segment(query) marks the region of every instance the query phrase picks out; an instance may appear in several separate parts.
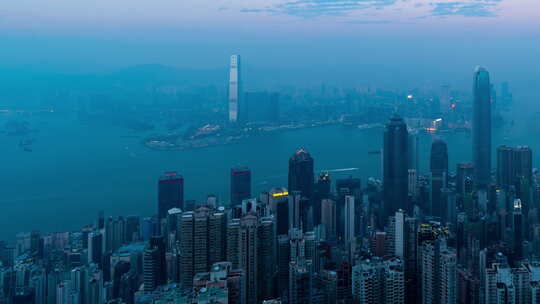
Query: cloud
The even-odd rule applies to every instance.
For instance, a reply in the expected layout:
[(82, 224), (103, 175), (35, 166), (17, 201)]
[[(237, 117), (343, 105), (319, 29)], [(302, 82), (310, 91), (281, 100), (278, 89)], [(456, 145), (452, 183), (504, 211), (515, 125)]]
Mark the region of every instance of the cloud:
[(391, 16), (403, 11), (402, 16), (409, 16), (410, 19), (419, 19), (431, 17), (445, 17), (454, 16), (477, 17), (497, 17), (497, 5), (504, 0), (394, 0), (281, 0), (283, 1), (268, 6), (256, 8), (245, 8), (240, 11), (244, 13), (264, 13), (276, 15), (286, 15), (307, 18), (312, 18), (324, 16), (329, 16), (348, 17), (357, 16), (359, 11), (364, 11), (363, 15), (380, 16), (382, 20), (368, 21), (370, 20), (346, 21), (343, 23), (363, 24), (388, 23), (390, 22), (385, 20), (393, 20)]
[(242, 12), (257, 13), (272, 13), (288, 15), (307, 18), (323, 16), (345, 16), (353, 11), (372, 8), (379, 9), (395, 4), (398, 0), (298, 0), (290, 1), (290, 0), (273, 6), (262, 9), (243, 9)]
[(432, 3), (433, 7), (431, 11), (432, 16), (454, 16), (477, 17), (496, 17), (495, 10), (494, 10), (497, 5), (502, 0), (473, 0), (471, 1), (464, 1), (444, 2), (440, 2)]
[(347, 21), (344, 23), (353, 24), (387, 24), (391, 22), (388, 20), (350, 20), (352, 21)]
[(265, 8), (261, 9), (241, 9), (240, 12), (247, 13), (275, 13), (279, 12), (275, 10), (270, 8)]

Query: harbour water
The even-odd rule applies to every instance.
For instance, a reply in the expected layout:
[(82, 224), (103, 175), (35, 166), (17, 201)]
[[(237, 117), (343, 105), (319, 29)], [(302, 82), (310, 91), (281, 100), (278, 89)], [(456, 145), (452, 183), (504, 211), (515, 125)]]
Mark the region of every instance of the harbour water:
[[(104, 210), (106, 215), (131, 215), (151, 216), (156, 209), (157, 179), (164, 171), (176, 170), (185, 177), (185, 199), (204, 200), (208, 194), (216, 194), (222, 202), (228, 200), (229, 168), (238, 164), (248, 165), (252, 170), (254, 194), (278, 186), (286, 186), (288, 159), (297, 148), (306, 148), (314, 156), (316, 171), (329, 170), (333, 179), (351, 175), (361, 177), (363, 181), (370, 176), (381, 178), (381, 164), (380, 155), (368, 152), (381, 149), (383, 129), (364, 129), (330, 126), (264, 134), (239, 141), (232, 144), (199, 149), (175, 151), (159, 151), (150, 149), (141, 144), (141, 138), (148, 134), (129, 130), (124, 126), (82, 122), (72, 115), (55, 114), (45, 116), (16, 118), (29, 121), (32, 128), (39, 131), (33, 133), (32, 152), (22, 150), (19, 144), (21, 138), (0, 133), (0, 148), (2, 152), (2, 165), (0, 169), (0, 223), (9, 223), (0, 225), (0, 239), (12, 239), (17, 232), (37, 229), (45, 232), (75, 230), (95, 220), (99, 210)], [(514, 126), (507, 126), (504, 131), (494, 129), (493, 152), (499, 144), (532, 146), (533, 152), (540, 151), (540, 143), (531, 129), (539, 130), (538, 113), (526, 118), (516, 118)], [(423, 173), (428, 169), (429, 152), (432, 136), (442, 136), (448, 143), (451, 172), (457, 162), (470, 161), (470, 134), (465, 132), (456, 133), (451, 132), (437, 135), (425, 134), (420, 136), (420, 168)], [(8, 116), (0, 116), (0, 126), (15, 118)]]

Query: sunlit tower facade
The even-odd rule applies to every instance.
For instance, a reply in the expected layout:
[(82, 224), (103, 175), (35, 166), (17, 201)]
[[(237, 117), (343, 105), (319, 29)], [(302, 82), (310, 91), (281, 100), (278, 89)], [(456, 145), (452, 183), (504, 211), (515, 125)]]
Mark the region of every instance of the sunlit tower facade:
[(475, 173), (475, 179), (476, 185), (480, 188), (486, 188), (490, 182), (491, 160), (491, 89), (489, 72), (484, 67), (477, 67), (474, 73), (473, 92), (473, 118), (472, 122), (473, 144), (473, 161)]
[(229, 122), (235, 123), (239, 121), (239, 117), (240, 101), (242, 94), (241, 67), (240, 59), (240, 55), (232, 55), (230, 58), (229, 81), (228, 92), (229, 118)]

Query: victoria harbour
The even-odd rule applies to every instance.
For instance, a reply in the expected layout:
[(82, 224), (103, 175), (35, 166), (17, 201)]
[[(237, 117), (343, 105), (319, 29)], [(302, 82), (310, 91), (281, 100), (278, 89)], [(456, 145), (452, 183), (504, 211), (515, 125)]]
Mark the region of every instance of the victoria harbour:
[[(186, 199), (202, 201), (212, 193), (226, 203), (229, 193), (228, 175), (230, 167), (240, 164), (249, 166), (253, 172), (253, 191), (257, 193), (287, 184), (286, 167), (288, 158), (293, 151), (303, 147), (316, 157), (316, 171), (329, 171), (333, 178), (353, 176), (362, 178), (364, 183), (369, 177), (381, 178), (381, 156), (368, 153), (382, 149), (382, 129), (361, 130), (337, 125), (288, 131), (247, 138), (227, 145), (177, 151), (159, 151), (150, 149), (141, 144), (147, 133), (128, 130), (126, 126), (83, 122), (74, 115), (59, 113), (49, 113), (40, 116), (16, 117), (17, 120), (29, 121), (36, 132), (32, 136), (36, 139), (31, 153), (25, 152), (18, 146), (19, 138), (2, 135), (0, 139), (0, 147), (4, 152), (4, 163), (0, 182), (4, 190), (0, 202), (1, 210), (0, 221), (10, 220), (14, 223), (1, 231), (2, 237), (11, 238), (19, 231), (38, 229), (51, 232), (79, 228), (81, 222), (90, 224), (101, 209), (108, 215), (129, 214), (144, 214), (151, 215), (154, 210), (157, 193), (155, 188), (156, 178), (168, 170), (176, 170), (185, 177)], [(495, 144), (519, 145), (531, 141), (531, 130), (540, 125), (537, 114), (520, 112), (519, 117), (508, 113), (508, 121), (514, 121), (511, 138), (506, 136), (508, 131), (494, 130)], [(470, 146), (471, 136), (466, 132), (427, 134), (420, 135), (420, 170), (427, 171), (429, 150), (433, 136), (441, 136), (448, 142), (450, 147)], [(449, 149), (449, 168), (454, 168), (456, 163), (470, 158), (470, 149)], [(0, 124), (14, 120), (13, 116), (1, 116)], [(50, 220), (62, 213), (62, 221)], [(24, 192), (19, 191), (20, 187), (24, 187)]]

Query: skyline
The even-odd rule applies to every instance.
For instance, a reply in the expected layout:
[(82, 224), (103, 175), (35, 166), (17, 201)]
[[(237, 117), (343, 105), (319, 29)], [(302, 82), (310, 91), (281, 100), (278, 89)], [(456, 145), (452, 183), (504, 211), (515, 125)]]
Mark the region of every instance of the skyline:
[(5, 0), (0, 6), (0, 35), (4, 46), (0, 62), (0, 149), (4, 158), (0, 182), (3, 186), (0, 201), (0, 304), (205, 304), (374, 304), (532, 304), (540, 301), (540, 144), (533, 131), (540, 129), (540, 110), (537, 101), (540, 75), (540, 0), (167, 0), (97, 0), (86, 3), (69, 0)]

